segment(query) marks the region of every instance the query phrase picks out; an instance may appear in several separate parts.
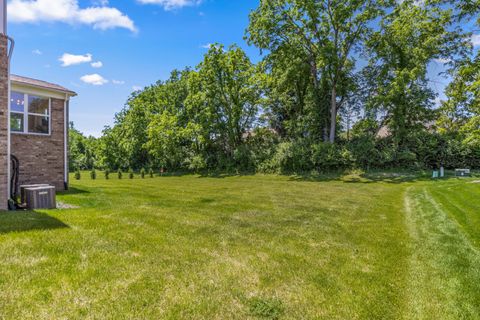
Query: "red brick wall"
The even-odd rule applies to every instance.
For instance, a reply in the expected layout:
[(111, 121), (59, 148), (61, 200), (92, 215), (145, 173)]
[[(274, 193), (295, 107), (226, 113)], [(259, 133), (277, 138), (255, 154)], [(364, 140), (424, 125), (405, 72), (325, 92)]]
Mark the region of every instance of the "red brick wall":
[(39, 135), (21, 134), (11, 133), (11, 154), (16, 156), (19, 160), (20, 166), (19, 185), (28, 184), (47, 183), (55, 186), (57, 190), (64, 190), (65, 167), (64, 162), (64, 100), (56, 99), (51, 98), (51, 135), (47, 136)]
[(7, 170), (8, 162), (8, 95), (8, 52), (7, 54), (8, 47), (8, 39), (2, 34), (0, 34), (0, 209), (3, 210), (8, 208), (8, 174)]

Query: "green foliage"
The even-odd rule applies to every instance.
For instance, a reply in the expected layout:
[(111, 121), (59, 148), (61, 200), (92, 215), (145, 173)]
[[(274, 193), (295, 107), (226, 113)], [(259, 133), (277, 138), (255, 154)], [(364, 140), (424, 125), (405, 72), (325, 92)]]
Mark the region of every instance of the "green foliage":
[[(453, 20), (452, 12), (443, 8), (438, 1), (429, 1), (422, 5), (417, 5), (415, 1), (400, 1), (392, 12), (383, 16), (379, 30), (373, 33), (368, 42), (370, 64), (366, 70), (367, 76), (375, 82), (376, 94), (370, 96), (367, 107), (377, 110), (381, 110), (387, 114), (384, 121), (392, 131), (394, 142), (403, 148), (410, 132), (422, 130), (425, 124), (433, 119), (432, 111), (435, 95), (429, 84), (428, 73), (428, 65), (435, 59), (448, 59), (464, 51), (463, 35), (456, 30), (450, 30), (450, 26)], [(402, 151), (403, 157), (409, 152)]]
[(122, 179), (123, 175), (122, 170), (120, 169), (118, 169), (117, 173), (118, 179)]
[(283, 142), (278, 145), (272, 158), (261, 164), (261, 171), (269, 173), (289, 173), (298, 172), (300, 173), (307, 172), (313, 169), (313, 165), (311, 159), (311, 150), (305, 141), (300, 140), (295, 142)]
[(192, 171), (193, 172), (198, 172), (205, 169), (207, 166), (206, 162), (203, 156), (201, 155), (195, 155), (191, 157), (186, 159), (186, 163), (188, 170)]
[(353, 138), (353, 140), (347, 145), (352, 155), (356, 167), (367, 170), (373, 167), (378, 167), (376, 166), (384, 167), (380, 160), (381, 156), (377, 148), (377, 144), (375, 140), (371, 137), (366, 135), (361, 135)]
[(81, 174), (79, 169), (78, 168), (75, 172), (75, 175), (74, 176), (76, 180), (80, 180), (81, 178)]
[(91, 168), (93, 169), (90, 171), (90, 176), (92, 180), (95, 180), (97, 176), (95, 168)]
[(151, 167), (149, 170), (149, 174), (150, 178), (153, 178), (154, 176), (154, 171)]
[(92, 137), (86, 137), (76, 129), (74, 127), (73, 123), (70, 123), (69, 134), (69, 167), (72, 171), (77, 168), (83, 170), (92, 168), (98, 165), (97, 156), (99, 154), (98, 149), (97, 140)]
[[(121, 112), (115, 115), (115, 125), (105, 128), (101, 138), (85, 137), (71, 125), (69, 139), (70, 167), (82, 169), (101, 168), (140, 170), (140, 177), (145, 178), (145, 167), (163, 168), (169, 172), (180, 171), (276, 172), (283, 173), (402, 167), (409, 168), (433, 168), (443, 164), (447, 167), (463, 166), (478, 167), (480, 150), (480, 53), (473, 51), (465, 25), (479, 24), (477, 1), (392, 1), (347, 0), (331, 1), (291, 0), (260, 0), (258, 7), (252, 11), (246, 37), (248, 42), (265, 51), (264, 59), (255, 65), (238, 45), (213, 44), (195, 69), (173, 70), (167, 80), (158, 82), (132, 94)], [(443, 62), (452, 80), (445, 91), (447, 99), (439, 104), (432, 85), (430, 64)], [(367, 64), (356, 64), (360, 56)]]
[[(287, 96), (280, 92), (280, 100), (295, 98), (292, 106), (303, 109), (307, 98), (312, 105), (313, 117), (317, 117), (317, 135), (319, 129), (325, 140), (335, 143), (337, 131), (337, 115), (343, 104), (354, 81), (353, 73), (355, 61), (352, 54), (365, 40), (366, 36), (370, 34), (370, 25), (382, 12), (385, 6), (383, 1), (347, 0), (333, 2), (302, 0), (298, 1), (280, 0), (261, 0), (258, 8), (251, 13), (248, 30), (248, 39), (250, 43), (270, 52), (267, 58), (275, 77), (280, 76), (280, 81), (273, 79), (274, 83), (283, 85), (287, 90)], [(306, 79), (311, 83), (305, 83)]]
[(339, 170), (352, 167), (353, 161), (353, 156), (350, 151), (345, 147), (340, 145), (328, 143), (318, 143), (311, 146), (312, 151), (312, 162), (313, 166), (317, 171), (321, 172)]
[(131, 167), (128, 171), (129, 177), (129, 179), (134, 179), (134, 172), (132, 168)]

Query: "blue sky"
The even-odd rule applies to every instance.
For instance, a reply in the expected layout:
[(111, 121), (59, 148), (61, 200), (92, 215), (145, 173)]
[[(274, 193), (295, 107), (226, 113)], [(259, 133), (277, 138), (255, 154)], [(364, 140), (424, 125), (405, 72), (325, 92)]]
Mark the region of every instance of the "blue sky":
[[(248, 13), (257, 7), (259, 0), (34, 0), (9, 0), (8, 17), (8, 33), (17, 40), (12, 63), (12, 73), (61, 84), (79, 93), (71, 102), (71, 118), (76, 127), (88, 135), (99, 136), (104, 126), (112, 124), (115, 113), (121, 110), (132, 91), (167, 78), (171, 70), (197, 65), (201, 60), (208, 44), (217, 42), (227, 45), (235, 43), (241, 46), (254, 62), (260, 59), (258, 49), (247, 46), (243, 38), (248, 22)], [(439, 60), (430, 66), (430, 76), (433, 81), (432, 86), (440, 95), (448, 81), (437, 74), (445, 69)], [(480, 35), (475, 40), (480, 46)]]
[[(160, 3), (156, 4), (143, 4), (138, 0), (117, 0), (103, 1), (107, 8), (115, 8), (133, 22), (135, 30), (131, 30), (129, 23), (121, 19), (102, 20), (99, 16), (98, 21), (107, 23), (108, 27), (97, 25), (84, 19), (67, 17), (77, 10), (82, 15), (82, 11), (89, 7), (102, 5), (102, 1), (47, 0), (47, 8), (38, 7), (28, 8), (31, 12), (25, 12), (24, 8), (11, 5), (8, 12), (9, 17), (8, 33), (15, 38), (16, 44), (12, 65), (12, 73), (44, 80), (60, 84), (77, 92), (78, 96), (71, 100), (71, 118), (76, 127), (87, 134), (99, 136), (105, 124), (112, 124), (115, 112), (120, 111), (134, 87), (142, 87), (167, 78), (172, 69), (198, 65), (206, 51), (205, 45), (216, 42), (227, 44), (237, 43), (246, 50), (252, 60), (258, 61), (258, 50), (247, 46), (243, 38), (248, 21), (248, 13), (257, 6), (259, 0), (205, 0), (200, 4), (189, 5), (189, 0), (145, 0)], [(75, 55), (66, 59), (67, 63), (85, 61), (85, 62), (62, 67), (63, 62), (59, 60), (65, 53)], [(103, 64), (100, 68), (95, 68), (90, 64), (99, 61)], [(53, 2), (60, 2), (59, 8), (49, 8)], [(98, 85), (89, 84), (80, 79), (87, 75), (84, 79)], [(77, 7), (68, 7), (77, 2)], [(31, 15), (36, 15), (35, 20), (31, 20)], [(58, 14), (49, 11), (58, 10)], [(91, 75), (100, 75), (103, 79)]]

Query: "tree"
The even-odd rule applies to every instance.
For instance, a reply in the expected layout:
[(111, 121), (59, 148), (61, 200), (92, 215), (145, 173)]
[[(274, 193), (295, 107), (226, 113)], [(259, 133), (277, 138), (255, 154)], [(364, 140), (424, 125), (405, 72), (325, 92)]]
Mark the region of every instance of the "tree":
[[(250, 24), (248, 30), (248, 36), (249, 42), (278, 56), (282, 56), (281, 52), (294, 53), (294, 58), (300, 58), (310, 71), (310, 78), (314, 91), (316, 109), (323, 112), (321, 117), (329, 119), (323, 128), (325, 140), (334, 143), (336, 136), (337, 115), (343, 104), (346, 93), (345, 87), (354, 68), (354, 61), (353, 52), (358, 48), (370, 31), (370, 25), (382, 11), (388, 1), (356, 0), (260, 0), (260, 5), (250, 16)], [(325, 85), (328, 87), (329, 107), (325, 108), (322, 101)]]
[(191, 121), (184, 127), (179, 119), (178, 115), (170, 113), (168, 110), (162, 113), (154, 116), (148, 127), (148, 140), (147, 147), (149, 151), (154, 158), (159, 167), (166, 168), (173, 170), (180, 168), (188, 156), (197, 136), (198, 126)]
[(69, 151), (68, 155), (69, 159), (69, 170), (82, 169), (90, 169), (97, 165), (97, 154), (98, 156), (97, 147), (98, 149), (97, 139), (93, 137), (86, 137), (79, 131), (75, 128), (73, 122), (70, 122), (69, 135), (68, 139), (69, 141)]
[(231, 157), (235, 149), (243, 143), (242, 136), (254, 126), (261, 99), (261, 92), (256, 76), (256, 69), (243, 50), (234, 45), (225, 50), (223, 46), (218, 44), (211, 46), (203, 61), (197, 67), (196, 72), (190, 79), (190, 91), (186, 102), (191, 114), (195, 119), (195, 123), (202, 128), (203, 140), (209, 145), (219, 149), (226, 157)]
[[(464, 142), (470, 145), (480, 146), (480, 52), (477, 51), (476, 56), (466, 55), (457, 61), (450, 70), (450, 74), (453, 79), (446, 89), (447, 101), (443, 101), (441, 109), (442, 113), (439, 123), (444, 132), (455, 135), (461, 135)], [(460, 19), (470, 20), (472, 17), (477, 19), (476, 22), (480, 27), (480, 19), (478, 14), (480, 13), (480, 1), (476, 0), (456, 2), (458, 15)]]
[(396, 145), (401, 146), (405, 144), (409, 132), (424, 129), (427, 122), (432, 119), (435, 95), (429, 84), (427, 69), (429, 63), (435, 59), (449, 59), (461, 52), (464, 46), (462, 34), (455, 30), (450, 30), (453, 20), (452, 11), (443, 9), (437, 1), (427, 1), (420, 3), (414, 0), (405, 0), (398, 3), (392, 12), (382, 18), (380, 29), (373, 34), (368, 43), (370, 58), (368, 72), (370, 79), (375, 79), (375, 92), (369, 100), (369, 108), (380, 109), (385, 111), (384, 123), (388, 125), (392, 133)]

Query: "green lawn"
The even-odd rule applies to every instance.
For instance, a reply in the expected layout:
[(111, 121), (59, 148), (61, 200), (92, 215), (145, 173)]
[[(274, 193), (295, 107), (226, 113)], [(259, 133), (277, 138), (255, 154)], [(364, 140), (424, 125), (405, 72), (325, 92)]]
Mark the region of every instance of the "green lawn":
[(91, 181), (84, 172), (82, 181), (72, 181), (72, 191), (58, 197), (61, 201), (80, 208), (32, 212), (0, 213), (0, 319), (334, 319), (480, 319), (480, 186), (473, 179), (436, 181), (393, 178), (348, 176), (321, 180), (271, 176), (202, 177), (197, 176), (141, 178), (119, 180), (115, 177)]

